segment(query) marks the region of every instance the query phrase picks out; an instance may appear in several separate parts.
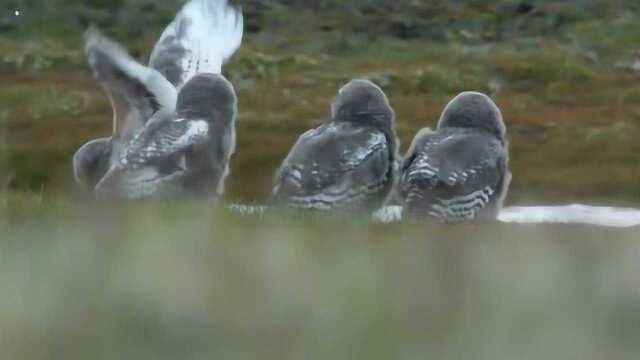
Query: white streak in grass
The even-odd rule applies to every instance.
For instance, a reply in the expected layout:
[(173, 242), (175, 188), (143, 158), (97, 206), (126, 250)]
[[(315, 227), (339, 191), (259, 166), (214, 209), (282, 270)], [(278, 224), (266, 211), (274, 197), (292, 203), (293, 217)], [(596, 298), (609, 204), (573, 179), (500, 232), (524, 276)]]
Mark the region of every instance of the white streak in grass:
[(238, 215), (245, 216), (253, 216), (257, 215), (260, 216), (264, 214), (268, 210), (267, 206), (246, 205), (240, 204), (231, 204), (226, 208), (231, 212)]
[[(502, 210), (498, 218), (498, 222), (521, 224), (579, 224), (622, 228), (627, 227), (640, 226), (640, 209), (607, 207), (573, 204), (561, 206), (537, 206), (509, 207)], [(386, 206), (371, 214), (373, 223), (388, 224), (401, 221), (403, 217), (403, 206)], [(231, 212), (241, 215), (262, 215), (270, 209), (266, 206), (254, 206), (238, 204), (233, 204), (228, 207)]]
[(541, 206), (519, 207), (509, 207), (502, 210), (499, 215), (498, 220), (507, 223), (532, 224), (552, 223), (557, 224), (577, 224), (592, 225), (608, 227), (631, 227), (640, 225), (640, 209), (592, 206), (577, 204), (560, 206)]
[[(498, 221), (503, 223), (526, 224), (576, 224), (623, 228), (636, 226), (640, 226), (640, 209), (593, 206), (578, 204), (572, 204), (561, 206), (533, 206), (511, 207), (502, 209), (498, 217)], [(373, 214), (373, 222), (378, 223), (387, 224), (402, 221), (403, 209), (401, 206), (390, 206), (381, 208)]]
[(375, 211), (372, 215), (372, 221), (375, 223), (384, 224), (388, 224), (401, 221), (403, 216), (403, 206), (387, 206)]

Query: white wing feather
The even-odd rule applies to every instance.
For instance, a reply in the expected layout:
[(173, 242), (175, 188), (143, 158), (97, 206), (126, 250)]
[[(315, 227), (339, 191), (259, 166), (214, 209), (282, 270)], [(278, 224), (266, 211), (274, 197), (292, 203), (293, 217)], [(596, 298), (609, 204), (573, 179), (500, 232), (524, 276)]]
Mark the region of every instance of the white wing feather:
[(175, 109), (177, 98), (177, 92), (174, 86), (161, 74), (156, 70), (143, 65), (137, 62), (118, 44), (101, 34), (97, 29), (91, 28), (85, 33), (86, 45), (86, 51), (89, 55), (89, 61), (92, 68), (94, 59), (91, 54), (98, 52), (109, 58), (114, 65), (127, 76), (137, 80), (142, 84), (153, 94), (161, 109), (171, 113)]
[(220, 74), (224, 62), (233, 55), (240, 46), (243, 34), (243, 18), (240, 9), (229, 6), (227, 0), (191, 0), (183, 7), (174, 20), (163, 32), (152, 53), (150, 63), (152, 64), (162, 61), (161, 57), (169, 52), (169, 48), (174, 48), (178, 47), (186, 53), (177, 60), (177, 65), (181, 70), (181, 80), (178, 84), (184, 84), (191, 78), (200, 73), (209, 73)]

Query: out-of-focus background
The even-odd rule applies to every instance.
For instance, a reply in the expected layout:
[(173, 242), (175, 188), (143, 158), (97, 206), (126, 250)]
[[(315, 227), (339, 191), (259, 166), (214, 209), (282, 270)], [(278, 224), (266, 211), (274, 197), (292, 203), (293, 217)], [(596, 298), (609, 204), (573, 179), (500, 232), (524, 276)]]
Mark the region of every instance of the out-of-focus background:
[[(16, 359), (328, 359), (636, 359), (640, 351), (640, 247), (638, 230), (618, 231), (578, 226), (479, 226), (441, 227), (407, 223), (386, 227), (372, 226), (363, 218), (277, 216), (241, 218), (200, 204), (137, 204), (125, 207), (87, 203), (73, 191), (70, 161), (73, 152), (87, 140), (110, 134), (112, 109), (92, 77), (83, 54), (82, 32), (91, 24), (98, 25), (144, 63), (164, 26), (172, 20), (182, 0), (3, 0), (0, 4), (0, 340), (1, 358)], [(323, 122), (329, 114), (329, 105), (339, 87), (353, 77), (369, 77), (385, 89), (397, 114), (397, 125), (404, 151), (419, 127), (434, 126), (445, 103), (461, 90), (479, 90), (490, 94), (502, 108), (509, 131), (513, 180), (507, 204), (549, 204), (575, 202), (640, 207), (640, 2), (628, 0), (459, 0), (455, 1), (377, 0), (255, 0), (241, 2), (246, 19), (243, 47), (224, 69), (239, 95), (238, 149), (233, 158), (226, 202), (261, 203), (269, 191), (272, 174), (300, 133)]]

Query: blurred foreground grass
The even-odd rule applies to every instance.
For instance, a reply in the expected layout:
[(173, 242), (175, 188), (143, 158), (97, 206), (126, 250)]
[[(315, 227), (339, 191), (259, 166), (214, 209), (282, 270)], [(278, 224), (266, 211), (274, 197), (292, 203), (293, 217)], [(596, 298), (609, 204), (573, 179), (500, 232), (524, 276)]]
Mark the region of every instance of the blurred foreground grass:
[(121, 208), (103, 204), (46, 203), (24, 216), (19, 209), (0, 221), (0, 347), (5, 359), (425, 359), (635, 359), (640, 351), (640, 278), (638, 230), (619, 231), (577, 226), (427, 226), (409, 223), (380, 227), (354, 217), (294, 217), (281, 214), (242, 218), (199, 204), (142, 204)]

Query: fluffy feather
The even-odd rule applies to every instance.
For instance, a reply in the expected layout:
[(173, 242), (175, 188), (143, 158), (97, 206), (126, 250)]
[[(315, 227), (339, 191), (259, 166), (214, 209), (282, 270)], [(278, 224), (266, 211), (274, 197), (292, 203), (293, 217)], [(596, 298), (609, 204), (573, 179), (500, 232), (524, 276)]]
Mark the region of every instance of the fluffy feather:
[(332, 105), (332, 119), (320, 127), (307, 131), (298, 140), (276, 174), (272, 202), (277, 205), (321, 210), (344, 209), (371, 210), (379, 207), (386, 198), (394, 182), (396, 168), (396, 136), (394, 128), (394, 114), (385, 95), (380, 88), (365, 80), (355, 80), (340, 89), (336, 100)]
[(150, 60), (150, 65), (162, 73), (177, 87), (181, 86), (194, 76), (200, 73), (209, 73), (220, 74), (224, 62), (234, 54), (241, 44), (243, 33), (243, 17), (240, 9), (230, 6), (226, 0), (191, 0), (183, 7), (174, 20), (164, 31), (153, 50)]
[[(403, 165), (403, 172), (400, 183), (400, 192), (409, 213), (431, 217), (450, 222), (473, 220), (479, 217), (481, 213), (493, 212), (497, 209), (506, 190), (509, 175), (506, 165), (508, 156), (500, 140), (481, 132), (477, 132), (472, 129), (458, 129), (444, 128), (436, 132), (422, 131), (417, 135)], [(491, 214), (489, 218), (496, 216)]]
[(142, 65), (135, 61), (119, 44), (104, 36), (98, 29), (90, 28), (85, 34), (85, 50), (89, 63), (102, 85), (111, 93), (117, 93), (128, 101), (136, 101), (135, 96), (140, 94), (133, 93), (126, 86), (140, 86), (149, 94), (142, 94), (152, 96), (152, 100), (156, 106), (155, 110), (174, 111), (177, 99), (177, 92), (175, 88), (164, 76), (154, 69)]

